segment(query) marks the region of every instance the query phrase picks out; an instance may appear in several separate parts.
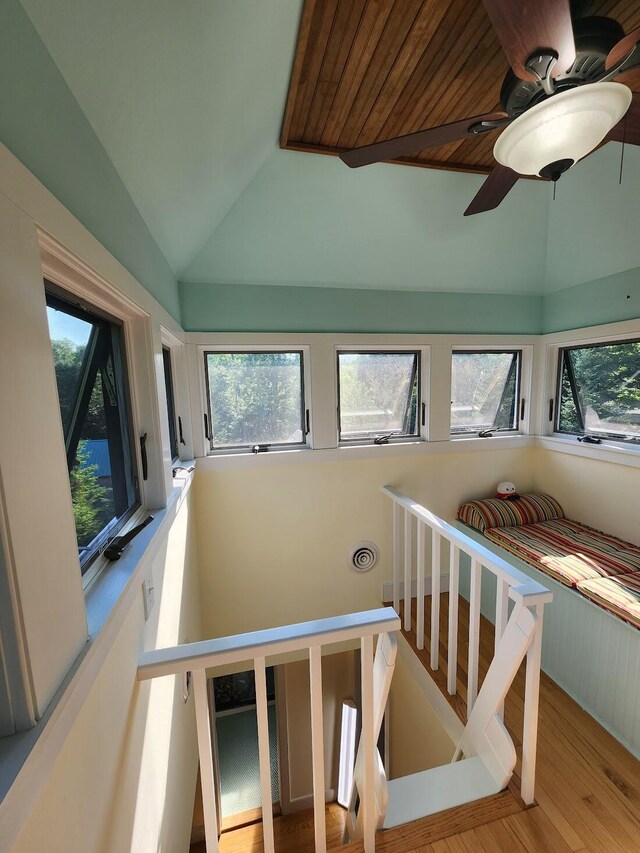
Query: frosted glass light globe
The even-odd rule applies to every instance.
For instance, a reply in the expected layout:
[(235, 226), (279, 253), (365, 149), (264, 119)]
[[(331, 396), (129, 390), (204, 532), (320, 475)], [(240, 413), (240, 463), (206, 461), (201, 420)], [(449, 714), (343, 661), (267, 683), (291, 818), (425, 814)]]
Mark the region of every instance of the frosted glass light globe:
[(494, 157), (501, 164), (522, 175), (537, 175), (549, 164), (565, 160), (579, 161), (599, 145), (609, 132), (623, 117), (631, 104), (632, 96), (631, 90), (626, 85), (610, 82), (600, 82), (586, 85), (557, 94), (528, 110), (512, 122), (501, 134), (494, 146)]

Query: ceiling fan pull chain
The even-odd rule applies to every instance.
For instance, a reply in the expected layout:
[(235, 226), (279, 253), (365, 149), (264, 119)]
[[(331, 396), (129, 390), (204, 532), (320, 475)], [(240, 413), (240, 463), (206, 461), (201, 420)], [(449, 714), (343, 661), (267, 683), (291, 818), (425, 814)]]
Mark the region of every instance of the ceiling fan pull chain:
[(621, 157), (620, 166), (619, 181), (619, 185), (622, 185), (625, 147), (627, 126), (627, 115), (625, 115), (623, 119), (623, 133), (622, 140)]

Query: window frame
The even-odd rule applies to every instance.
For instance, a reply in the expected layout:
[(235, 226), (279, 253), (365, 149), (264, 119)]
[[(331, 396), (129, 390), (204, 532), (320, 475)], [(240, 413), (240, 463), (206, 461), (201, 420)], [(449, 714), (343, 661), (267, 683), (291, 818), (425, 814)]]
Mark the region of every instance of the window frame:
[[(451, 407), (454, 401), (451, 401), (449, 409), (449, 432), (451, 441), (500, 436), (510, 436), (524, 434), (528, 429), (531, 406), (526, 406), (525, 388), (530, 384), (530, 357), (525, 346), (493, 346), (459, 345), (455, 344), (451, 349), (450, 372), (450, 399), (453, 393), (453, 359), (455, 354), (509, 354), (518, 356), (518, 365), (516, 377), (516, 428), (508, 429), (467, 430), (455, 432), (452, 429)], [(491, 434), (481, 435), (486, 432)]]
[[(37, 229), (40, 257), (39, 275), (43, 312), (45, 308), (44, 279), (74, 304), (82, 306), (91, 313), (102, 314), (121, 323), (129, 393), (129, 411), (133, 432), (133, 449), (138, 485), (139, 506), (118, 532), (122, 536), (146, 516), (148, 507), (165, 507), (172, 490), (171, 471), (166, 471), (162, 439), (162, 419), (158, 383), (149, 381), (151, 367), (160, 355), (160, 332), (163, 327), (153, 321), (151, 313), (122, 289), (118, 289), (105, 277), (43, 231)], [(93, 562), (90, 569), (82, 577), (78, 558), (78, 575), (86, 604), (95, 584), (112, 565), (102, 553)], [(142, 477), (142, 457), (139, 437), (147, 432), (147, 480)], [(69, 524), (73, 525), (72, 506), (69, 492)], [(55, 370), (51, 353), (51, 371)], [(158, 378), (157, 370), (152, 373)]]
[(133, 414), (133, 402), (124, 322), (101, 308), (96, 307), (70, 293), (44, 276), (44, 288), (47, 308), (52, 307), (85, 322), (92, 322), (92, 318), (98, 321), (117, 327), (119, 337), (118, 358), (121, 362), (119, 372), (123, 381), (121, 392), (125, 397), (124, 401), (126, 413), (126, 437), (121, 430), (121, 441), (129, 445), (131, 464), (132, 485), (135, 493), (135, 499), (125, 512), (105, 525), (86, 547), (82, 548), (78, 545), (78, 554), (83, 585), (87, 587), (103, 566), (94, 569), (94, 564), (99, 561), (109, 544), (140, 511), (142, 506), (141, 487), (141, 479), (138, 465)]
[[(335, 348), (336, 441), (336, 447), (379, 446), (425, 441), (428, 421), (427, 404), (425, 389), (425, 362), (428, 366), (427, 348), (422, 346), (346, 346), (337, 344)], [(416, 383), (417, 391), (416, 414), (416, 432), (389, 436), (386, 441), (376, 444), (375, 437), (371, 436), (356, 438), (343, 438), (341, 434), (340, 383), (340, 354), (403, 355), (412, 354), (416, 356)]]
[[(309, 347), (296, 345), (229, 345), (207, 345), (199, 347), (202, 367), (203, 417), (201, 421), (202, 425), (205, 454), (215, 456), (246, 454), (260, 455), (270, 452), (288, 452), (312, 449), (312, 417), (310, 395), (310, 366)], [(280, 354), (291, 353), (300, 355), (301, 405), (301, 418), (300, 425), (304, 441), (295, 443), (289, 442), (282, 443), (276, 442), (255, 445), (233, 445), (222, 447), (214, 447), (214, 440), (208, 372), (208, 355), (223, 354)], [(266, 449), (257, 453), (252, 449), (256, 446)]]
[[(636, 438), (621, 438), (613, 433), (592, 431), (587, 430), (576, 397), (576, 389), (571, 387), (572, 394), (577, 415), (582, 424), (582, 431), (560, 430), (560, 419), (562, 388), (562, 382), (565, 354), (570, 351), (582, 349), (593, 349), (626, 344), (640, 343), (640, 334), (636, 333), (625, 337), (609, 337), (590, 341), (570, 342), (559, 344), (553, 348), (555, 352), (555, 382), (554, 395), (550, 398), (553, 402), (553, 416), (551, 434), (560, 438), (575, 437), (581, 441), (585, 435), (601, 440), (597, 442), (586, 442), (590, 447), (605, 443), (612, 442), (616, 446), (622, 446), (640, 451), (640, 435)], [(573, 366), (568, 358), (567, 362), (573, 374)]]

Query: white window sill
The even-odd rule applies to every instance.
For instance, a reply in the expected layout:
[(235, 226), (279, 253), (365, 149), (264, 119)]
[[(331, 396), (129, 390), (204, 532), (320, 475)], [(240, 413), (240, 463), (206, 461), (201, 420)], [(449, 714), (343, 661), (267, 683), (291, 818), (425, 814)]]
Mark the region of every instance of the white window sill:
[(612, 442), (607, 442), (603, 440), (601, 444), (586, 444), (577, 441), (575, 436), (548, 435), (550, 436), (537, 436), (535, 441), (536, 445), (545, 449), (556, 452), (560, 452), (585, 458), (589, 458), (632, 467), (640, 467), (640, 446), (630, 446)]
[(219, 471), (240, 468), (333, 461), (362, 460), (443, 453), (504, 449), (531, 446), (533, 442), (533, 436), (521, 435), (497, 436), (490, 439), (471, 436), (461, 439), (437, 441), (418, 440), (375, 445), (371, 444), (350, 446), (343, 445), (324, 449), (317, 449), (306, 448), (302, 450), (270, 451), (258, 454), (245, 453), (241, 454), (211, 455), (197, 459), (197, 469), (204, 471)]

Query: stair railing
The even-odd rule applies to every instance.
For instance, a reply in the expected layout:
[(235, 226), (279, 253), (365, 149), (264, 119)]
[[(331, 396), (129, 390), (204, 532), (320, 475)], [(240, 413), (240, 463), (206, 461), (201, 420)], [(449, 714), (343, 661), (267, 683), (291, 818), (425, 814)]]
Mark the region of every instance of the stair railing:
[(363, 771), (361, 790), (362, 833), (365, 853), (373, 853), (375, 846), (376, 817), (375, 794), (377, 741), (374, 678), (374, 636), (379, 635), (378, 645), (388, 649), (395, 641), (387, 636), (400, 629), (400, 621), (393, 608), (387, 607), (369, 611), (144, 652), (140, 658), (137, 675), (139, 681), (191, 672), (193, 681), (207, 853), (219, 853), (219, 823), (216, 807), (214, 767), (211, 738), (211, 722), (207, 691), (207, 670), (252, 661), (255, 673), (259, 757), (262, 800), (263, 845), (265, 853), (275, 853), (274, 841), (266, 679), (266, 657), (309, 650), (315, 853), (326, 853), (326, 843), (322, 684), (322, 648), (329, 645), (360, 640), (361, 651), (362, 732), (360, 746)]
[[(417, 649), (424, 649), (425, 582), (428, 576), (431, 587), (430, 669), (439, 670), (441, 571), (442, 541), (447, 541), (449, 548), (448, 590), (449, 594), (448, 631), (446, 646), (447, 691), (451, 695), (457, 695), (458, 623), (460, 591), (460, 556), (465, 553), (470, 560), (469, 625), (467, 681), (467, 715), (470, 722), (478, 692), (478, 683), (480, 640), (480, 615), (483, 568), (496, 576), (495, 627), (494, 654), (498, 649), (509, 622), (509, 600), (514, 601), (514, 607), (529, 610), (534, 618), (526, 650), (526, 662), (522, 759), (521, 795), (526, 805), (534, 802), (542, 631), (544, 605), (553, 599), (551, 592), (490, 550), (391, 486), (383, 486), (382, 490), (393, 502), (393, 605), (398, 613), (403, 600), (403, 627), (406, 632), (412, 632), (412, 609), (413, 576), (415, 572), (416, 624), (415, 636)], [(496, 719), (503, 721), (503, 700), (496, 699)], [(429, 565), (426, 554), (428, 537), (431, 545)]]
[(369, 746), (366, 742), (364, 724), (356, 756), (352, 789), (347, 815), (344, 837), (345, 842), (364, 838), (365, 830), (362, 805), (365, 799), (364, 795), (367, 788), (373, 789), (374, 793), (372, 804), (375, 812), (375, 828), (380, 828), (387, 812), (388, 788), (384, 764), (377, 747), (378, 740), (384, 717), (397, 655), (397, 641), (394, 635), (387, 634), (380, 637), (376, 650), (373, 667), (373, 736), (375, 747), (375, 760), (373, 768), (367, 767), (365, 757), (368, 753)]

